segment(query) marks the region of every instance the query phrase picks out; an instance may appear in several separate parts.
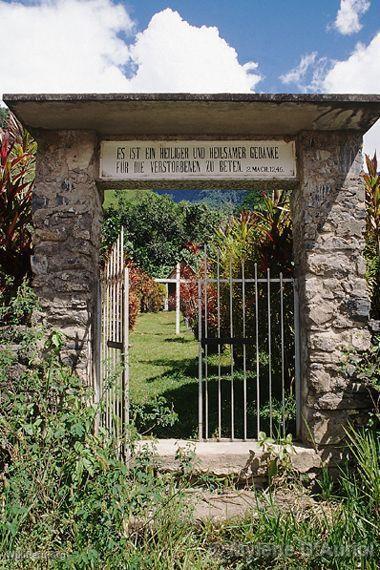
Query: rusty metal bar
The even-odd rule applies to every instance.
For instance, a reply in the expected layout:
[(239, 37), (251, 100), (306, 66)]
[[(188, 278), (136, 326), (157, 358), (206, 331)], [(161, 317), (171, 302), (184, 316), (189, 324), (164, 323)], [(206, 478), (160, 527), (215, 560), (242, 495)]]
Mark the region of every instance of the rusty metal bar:
[(273, 435), (273, 421), (272, 398), (272, 350), (271, 327), (271, 288), (270, 269), (268, 266), (267, 271), (267, 293), (268, 331), (268, 379), (269, 403), (269, 407), (270, 437), (274, 436)]
[[(218, 343), (218, 438), (221, 439), (222, 435), (222, 405), (221, 382), (221, 345), (222, 344)], [(221, 318), (220, 295), (220, 252), (218, 249), (217, 254), (217, 332), (219, 339), (221, 335)]]
[[(246, 358), (246, 345), (247, 344), (243, 343), (243, 409), (243, 415), (244, 413), (243, 422), (243, 429), (244, 433), (243, 438), (245, 441), (247, 438), (247, 381)], [(246, 301), (245, 278), (245, 265), (243, 259), (241, 263), (242, 285), (242, 333), (244, 339), (246, 336)]]
[[(208, 348), (207, 343), (204, 348), (204, 377), (205, 399), (205, 438), (207, 442), (209, 435), (209, 415), (208, 382)], [(207, 247), (205, 244), (204, 249), (204, 324), (205, 338), (208, 334), (208, 288), (207, 273), (208, 269), (207, 262)]]
[(256, 399), (257, 431), (257, 438), (260, 432), (260, 366), (259, 357), (260, 359), (259, 350), (259, 324), (258, 311), (259, 307), (258, 300), (258, 289), (257, 266), (256, 262), (254, 267), (255, 283), (255, 321), (256, 359)]

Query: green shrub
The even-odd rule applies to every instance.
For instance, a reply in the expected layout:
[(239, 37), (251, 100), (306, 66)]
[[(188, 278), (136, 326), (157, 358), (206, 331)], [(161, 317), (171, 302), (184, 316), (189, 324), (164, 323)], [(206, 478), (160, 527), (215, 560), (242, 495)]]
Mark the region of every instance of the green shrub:
[(29, 323), (34, 310), (38, 308), (38, 301), (36, 295), (30, 286), (27, 278), (24, 279), (13, 295), (9, 297), (6, 291), (0, 291), (0, 322), (9, 325), (21, 325)]
[(200, 560), (204, 559), (196, 533), (187, 524), (186, 509), (183, 503), (183, 487), (171, 477), (156, 477), (155, 464), (151, 455), (133, 457), (133, 462), (124, 463), (118, 459), (114, 443), (103, 429), (94, 434), (94, 422), (99, 409), (89, 403), (91, 396), (78, 377), (72, 374), (60, 361), (60, 351), (63, 340), (59, 333), (51, 333), (48, 337), (41, 331), (29, 332), (20, 347), (27, 367), (16, 379), (8, 373), (16, 358), (10, 349), (3, 352), (0, 364), (1, 393), (0, 412), (0, 499), (2, 507), (0, 513), (0, 559), (6, 562), (6, 567), (34, 568), (34, 564), (49, 560), (49, 567), (101, 568), (169, 568), (173, 567), (202, 568)]

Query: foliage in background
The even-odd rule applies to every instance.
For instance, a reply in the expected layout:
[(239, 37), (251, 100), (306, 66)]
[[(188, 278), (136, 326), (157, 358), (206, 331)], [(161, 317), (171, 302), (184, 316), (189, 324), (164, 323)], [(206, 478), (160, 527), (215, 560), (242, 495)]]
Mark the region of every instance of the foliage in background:
[(0, 128), (0, 291), (9, 296), (13, 294), (29, 270), (31, 246), (30, 226), (31, 222), (31, 200), (35, 169), (36, 143), (29, 134), (21, 125), (12, 114), (9, 114), (5, 128)]
[(144, 192), (140, 201), (129, 202), (121, 192), (117, 197), (118, 202), (117, 206), (110, 206), (105, 212), (103, 227), (103, 246), (106, 250), (115, 240), (121, 227), (125, 227), (125, 248), (133, 262), (148, 274), (155, 277), (166, 277), (178, 261), (183, 261), (191, 264), (196, 262), (196, 258), (186, 245), (190, 242), (201, 243), (208, 242), (224, 214), (201, 204), (194, 204), (186, 202), (176, 203), (168, 196)]
[(156, 313), (162, 309), (164, 303), (165, 291), (161, 285), (155, 282), (153, 278), (138, 267), (130, 260), (126, 260), (126, 264), (129, 268), (129, 326), (132, 331), (135, 327), (137, 318), (139, 313), (150, 312)]
[(5, 107), (0, 107), (0, 128), (5, 128), (7, 121), (8, 121), (9, 113), (8, 109), (4, 108)]
[(277, 272), (281, 271), (286, 275), (292, 274), (293, 261), (292, 242), (292, 226), (289, 193), (282, 190), (276, 190), (270, 193), (262, 195), (260, 207), (253, 211), (242, 211), (239, 216), (232, 216), (218, 229), (214, 238), (211, 242), (211, 251), (215, 260), (218, 251), (224, 276), (229, 275), (231, 261), (234, 275), (238, 273), (243, 260), (247, 271), (253, 276), (254, 270), (254, 264), (257, 263), (259, 274), (265, 275), (268, 268)]
[(371, 313), (373, 318), (380, 320), (380, 174), (378, 173), (376, 152), (372, 159), (367, 155), (365, 156), (368, 173), (364, 173), (363, 176), (365, 182), (366, 202), (366, 210), (367, 214), (366, 221), (366, 241), (365, 254), (367, 265), (367, 278), (371, 291)]
[(244, 192), (242, 196), (241, 207), (239, 208), (243, 211), (252, 210), (250, 211), (259, 210), (263, 210), (263, 200), (265, 199), (266, 193), (255, 189), (251, 189)]
[(156, 313), (163, 308), (165, 294), (165, 290), (161, 284), (155, 282), (154, 279), (138, 267), (131, 263), (130, 266), (130, 278), (131, 292), (136, 294), (139, 301), (139, 311), (144, 313), (147, 312), (151, 312)]
[(203, 190), (199, 191), (198, 201), (212, 208), (214, 208), (224, 211), (227, 215), (231, 215), (237, 212), (242, 206), (247, 192), (244, 190), (236, 190), (230, 189), (226, 190), (220, 189), (213, 189), (211, 190)]
[[(242, 278), (242, 266), (244, 262), (245, 278), (253, 278), (255, 273), (255, 264), (257, 264), (258, 276), (266, 276), (268, 267), (272, 273), (276, 278), (281, 270), (285, 277), (292, 275), (293, 266), (292, 255), (292, 227), (289, 203), (289, 195), (283, 191), (277, 191), (263, 197), (263, 211), (245, 212), (230, 217), (217, 228), (207, 250), (207, 256), (198, 265), (198, 272), (185, 276), (190, 282), (181, 286), (181, 297), (182, 309), (196, 335), (198, 334), (197, 310), (198, 300), (197, 280), (206, 276), (216, 278), (218, 259), (220, 264), (220, 277), (228, 279), (230, 275), (234, 278)], [(210, 333), (215, 333), (217, 322), (217, 291), (215, 285), (209, 284), (207, 289), (208, 315), (208, 327)], [(221, 296), (221, 326), (223, 334), (228, 337), (229, 317), (229, 287), (223, 286)], [(241, 288), (235, 286), (233, 296), (235, 332), (241, 329), (242, 297)], [(247, 322), (251, 327), (254, 322), (254, 296), (250, 288), (246, 298)], [(204, 314), (205, 300), (202, 295), (202, 310)], [(247, 330), (247, 336), (254, 336), (252, 330)], [(266, 292), (260, 289), (259, 297)]]

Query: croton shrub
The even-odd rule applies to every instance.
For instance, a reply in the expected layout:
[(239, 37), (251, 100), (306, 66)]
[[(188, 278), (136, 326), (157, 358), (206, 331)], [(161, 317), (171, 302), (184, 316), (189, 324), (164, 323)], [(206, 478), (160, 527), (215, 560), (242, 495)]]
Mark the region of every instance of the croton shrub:
[(30, 228), (31, 224), (31, 202), (35, 171), (35, 165), (36, 143), (13, 115), (9, 114), (4, 128), (0, 128), (0, 294), (4, 297), (10, 298), (15, 290), (19, 287), (30, 267), (31, 240)]

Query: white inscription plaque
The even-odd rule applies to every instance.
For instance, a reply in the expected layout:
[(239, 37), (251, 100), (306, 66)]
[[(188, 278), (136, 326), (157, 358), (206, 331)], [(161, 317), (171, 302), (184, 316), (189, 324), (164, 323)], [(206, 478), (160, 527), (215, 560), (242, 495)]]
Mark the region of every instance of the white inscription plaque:
[(286, 142), (283, 140), (245, 141), (143, 141), (135, 140), (133, 141), (103, 141), (101, 145), (100, 168), (100, 178), (104, 180), (156, 180), (221, 179), (225, 180), (254, 179), (291, 179), (296, 178), (295, 141)]

